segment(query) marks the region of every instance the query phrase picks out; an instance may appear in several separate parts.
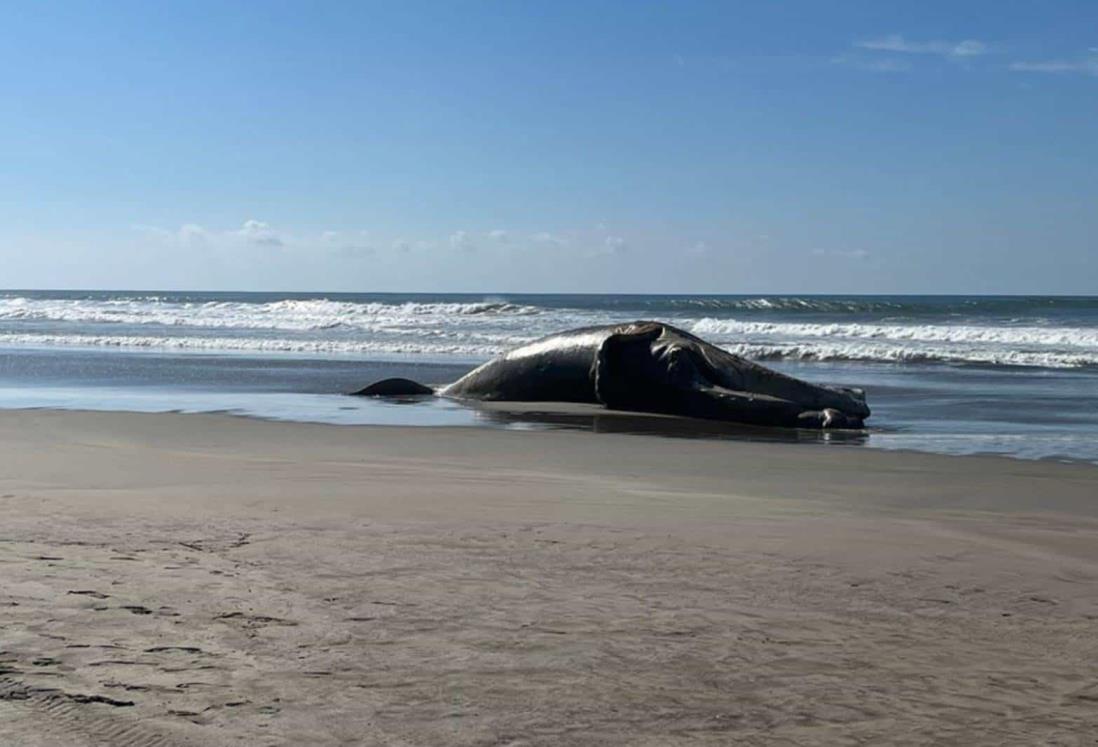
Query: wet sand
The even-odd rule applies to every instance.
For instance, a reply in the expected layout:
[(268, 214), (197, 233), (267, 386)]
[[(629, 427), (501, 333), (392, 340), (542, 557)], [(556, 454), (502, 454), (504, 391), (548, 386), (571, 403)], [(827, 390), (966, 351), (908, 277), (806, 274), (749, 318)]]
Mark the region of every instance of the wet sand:
[(853, 446), (712, 441), (601, 433), (323, 426), (265, 422), (218, 416), (7, 411), (0, 421), (0, 743), (21, 745), (576, 744), (1091, 744), (1098, 727), (1098, 469), (1093, 466), (875, 451)]

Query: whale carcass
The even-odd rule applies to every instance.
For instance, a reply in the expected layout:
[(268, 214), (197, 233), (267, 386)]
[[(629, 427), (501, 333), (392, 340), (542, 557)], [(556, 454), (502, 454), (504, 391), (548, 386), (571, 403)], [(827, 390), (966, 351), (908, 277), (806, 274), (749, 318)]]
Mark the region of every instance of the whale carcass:
[[(672, 325), (651, 321), (580, 328), (545, 337), (496, 357), (436, 392), (439, 396), (487, 401), (596, 403), (612, 409), (669, 414), (754, 425), (821, 429), (862, 428), (870, 412), (862, 390), (813, 384), (782, 374), (726, 351)], [(385, 379), (354, 393), (365, 396), (425, 394), (434, 391), (408, 379)]]

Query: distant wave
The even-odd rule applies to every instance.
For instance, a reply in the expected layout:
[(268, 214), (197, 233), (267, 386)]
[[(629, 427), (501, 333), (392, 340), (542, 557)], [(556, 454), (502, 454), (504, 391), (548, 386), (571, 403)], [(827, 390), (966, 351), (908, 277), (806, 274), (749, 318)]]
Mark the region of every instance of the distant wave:
[(721, 338), (745, 336), (780, 336), (786, 338), (845, 338), (890, 340), (894, 341), (971, 343), (1093, 349), (1098, 353), (1098, 328), (1039, 326), (937, 325), (870, 324), (856, 323), (826, 323), (816, 324), (769, 322), (747, 322), (735, 320), (704, 318), (691, 323), (691, 330), (700, 336)]
[(264, 303), (225, 301), (183, 302), (156, 297), (97, 299), (45, 299), (15, 297), (0, 299), (0, 321), (71, 322), (89, 324), (127, 324), (300, 331), (330, 329), (342, 326), (370, 330), (389, 324), (417, 324), (454, 317), (489, 317), (506, 316), (523, 317), (545, 312), (537, 307), (498, 301), (470, 303), (361, 303), (321, 299), (305, 300), (288, 299)]
[(757, 361), (789, 361), (909, 363), (944, 363), (1012, 367), (1037, 367), (1061, 369), (1098, 367), (1098, 353), (1075, 353), (981, 349), (959, 349), (935, 347), (914, 348), (898, 346), (839, 343), (808, 345), (802, 344), (774, 345), (743, 343), (720, 346), (732, 352)]
[(1002, 296), (957, 297), (953, 296), (834, 296), (761, 295), (757, 296), (614, 296), (576, 300), (586, 308), (616, 310), (635, 310), (641, 313), (737, 312), (777, 312), (785, 315), (842, 314), (862, 314), (904, 317), (961, 317), (991, 315), (999, 317), (1028, 316), (1069, 312), (1088, 313), (1098, 312), (1098, 297)]
[[(1032, 298), (805, 297), (523, 296), (500, 298), (401, 296), (280, 297), (270, 294), (67, 293), (0, 293), (0, 345), (114, 347), (175, 350), (419, 356), (446, 359), (484, 359), (521, 343), (565, 329), (645, 318), (664, 319), (744, 356), (767, 360), (836, 361), (875, 361), (899, 363), (943, 363), (1070, 368), (1098, 366), (1098, 299)], [(933, 315), (919, 317), (913, 309), (936, 308)], [(944, 310), (969, 309), (960, 317)], [(986, 306), (983, 315), (972, 310)]]
[(1026, 317), (1076, 313), (1090, 317), (1098, 313), (1098, 297), (1042, 296), (908, 296), (752, 295), (514, 295), (476, 299), (459, 295), (446, 296), (447, 302), (428, 300), (431, 296), (402, 296), (389, 294), (335, 294), (331, 297), (288, 297), (279, 300), (275, 294), (92, 292), (0, 292), (0, 319), (6, 313), (19, 313), (19, 306), (58, 310), (112, 308), (122, 313), (128, 307), (138, 311), (155, 307), (193, 310), (205, 307), (234, 309), (246, 315), (264, 310), (299, 311), (313, 309), (375, 312), (380, 309), (400, 309), (409, 314), (526, 314), (551, 313), (566, 309), (632, 315), (683, 315), (743, 312), (750, 314), (815, 315), (865, 315), (911, 317)]
[[(428, 339), (341, 340), (320, 338), (184, 336), (144, 336), (69, 334), (0, 334), (0, 346), (44, 346), (151, 349), (178, 351), (358, 355), (385, 355), (482, 360), (529, 341), (527, 337), (508, 338), (466, 335)], [(725, 349), (748, 358), (764, 361), (851, 361), (897, 363), (947, 363), (994, 366), (1020, 366), (1058, 368), (1098, 367), (1098, 351), (1076, 352), (933, 346), (914, 347), (882, 341), (821, 340), (812, 342), (766, 342), (718, 343)]]
[(691, 331), (741, 355), (761, 360), (834, 361), (856, 361), (902, 363), (955, 363), (1000, 366), (1030, 366), (1056, 368), (1098, 367), (1098, 329), (1090, 327), (918, 324), (817, 323), (755, 322), (724, 319), (703, 318), (690, 325)]
[(458, 357), (472, 359), (487, 358), (499, 352), (497, 346), (456, 342), (414, 342), (276, 338), (232, 337), (138, 336), (31, 334), (0, 334), (0, 345), (81, 347), (88, 348), (122, 348), (179, 351), (332, 354), (379, 354)]

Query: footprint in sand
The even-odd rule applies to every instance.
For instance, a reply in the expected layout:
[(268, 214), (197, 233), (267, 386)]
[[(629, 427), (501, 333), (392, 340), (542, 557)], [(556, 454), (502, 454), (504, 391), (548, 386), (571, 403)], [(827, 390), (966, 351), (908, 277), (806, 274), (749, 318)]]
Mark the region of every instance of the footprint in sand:
[(119, 608), (125, 610), (126, 610), (136, 615), (148, 615), (152, 614), (152, 610), (143, 606), (137, 605), (124, 605)]
[(66, 594), (73, 595), (78, 595), (91, 597), (97, 599), (106, 599), (110, 597), (110, 595), (93, 590), (69, 590)]

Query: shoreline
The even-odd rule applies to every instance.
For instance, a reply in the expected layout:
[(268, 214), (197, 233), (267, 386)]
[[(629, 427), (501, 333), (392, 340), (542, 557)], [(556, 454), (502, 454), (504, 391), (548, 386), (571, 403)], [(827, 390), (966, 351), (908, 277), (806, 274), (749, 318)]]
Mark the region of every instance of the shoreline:
[[(645, 442), (645, 448), (657, 448), (662, 443), (674, 450), (674, 445), (705, 444), (705, 451), (724, 448), (737, 453), (738, 458), (776, 460), (772, 449), (798, 449), (800, 456), (813, 455), (812, 464), (826, 464), (825, 452), (840, 460), (863, 454), (870, 464), (879, 459), (884, 467), (897, 467), (898, 460), (917, 459), (921, 468), (971, 463), (979, 474), (992, 474), (996, 468), (1007, 470), (1012, 466), (1032, 465), (1037, 469), (1026, 472), (1051, 477), (1098, 477), (1098, 463), (1057, 457), (1027, 458), (1004, 453), (948, 453), (909, 448), (874, 447), (859, 443), (859, 438), (889, 432), (870, 429), (867, 436), (861, 431), (820, 431), (746, 426), (653, 413), (612, 410), (600, 406), (572, 403), (479, 402), (465, 407), (472, 413), (512, 418), (519, 427), (507, 428), (494, 423), (434, 424), (335, 422), (282, 419), (229, 410), (213, 411), (147, 411), (38, 407), (0, 408), (0, 439), (10, 418), (40, 415), (50, 418), (87, 418), (92, 427), (127, 425), (146, 421), (154, 432), (163, 429), (167, 423), (195, 419), (195, 428), (221, 426), (231, 423), (252, 424), (262, 428), (310, 431), (310, 436), (327, 431), (383, 437), (387, 434), (412, 439), (420, 435), (435, 439), (450, 435), (499, 434), (482, 436), (496, 446), (506, 446), (508, 437), (613, 439), (626, 446), (632, 438)], [(583, 425), (544, 423), (540, 418), (574, 418)], [(1061, 467), (1082, 472), (1058, 475), (1053, 471)], [(349, 442), (337, 437), (333, 443), (345, 449)], [(1039, 467), (1047, 465), (1053, 472), (1046, 473)], [(402, 409), (410, 405), (394, 405)]]
[[(0, 292), (0, 361), (1, 405), (200, 411), (247, 410), (246, 414), (315, 421), (371, 420), (372, 415), (306, 397), (355, 391), (379, 379), (401, 377), (431, 385), (454, 381), (477, 364), (534, 339), (568, 329), (639, 319), (658, 319), (677, 326), (725, 350), (808, 382), (864, 388), (872, 410), (870, 447), (965, 454), (1004, 453), (1027, 459), (1066, 459), (1098, 463), (1098, 340), (1095, 336), (1098, 298), (872, 295), (543, 295), (370, 294), (95, 291)], [(451, 424), (469, 414), (424, 415)], [(387, 413), (383, 422), (398, 422), (397, 414)]]
[(1098, 692), (1089, 661), (1098, 606), (1098, 471), (1096, 467), (1022, 460), (577, 432), (298, 424), (215, 415), (0, 411), (0, 626), (0, 730), (25, 745), (373, 744), (720, 744), (741, 742), (1071, 742), (1098, 726)]
[[(1062, 464), (1098, 468), (1098, 460), (1061, 454), (1031, 456), (1003, 451), (970, 451), (928, 447), (880, 445), (881, 438), (913, 436), (917, 434), (870, 425), (862, 430), (812, 430), (755, 426), (653, 413), (615, 410), (595, 405), (547, 402), (465, 402), (444, 399), (441, 403), (377, 400), (353, 397), (354, 408), (342, 407), (337, 409), (373, 409), (367, 421), (322, 419), (322, 415), (266, 414), (241, 408), (197, 409), (148, 409), (65, 407), (46, 405), (0, 406), (0, 414), (25, 412), (155, 416), (204, 416), (232, 418), (263, 423), (359, 429), (453, 429), (474, 431), (491, 430), (510, 432), (554, 432), (623, 435), (679, 441), (710, 441), (728, 444), (768, 444), (860, 449), (870, 453), (929, 455), (948, 458), (990, 458), (1027, 463)], [(300, 393), (266, 392), (258, 396), (347, 397), (347, 393)], [(949, 434), (928, 433), (921, 437), (928, 441), (949, 438)], [(380, 414), (400, 412), (403, 418)], [(411, 407), (419, 410), (414, 416), (408, 412)]]

